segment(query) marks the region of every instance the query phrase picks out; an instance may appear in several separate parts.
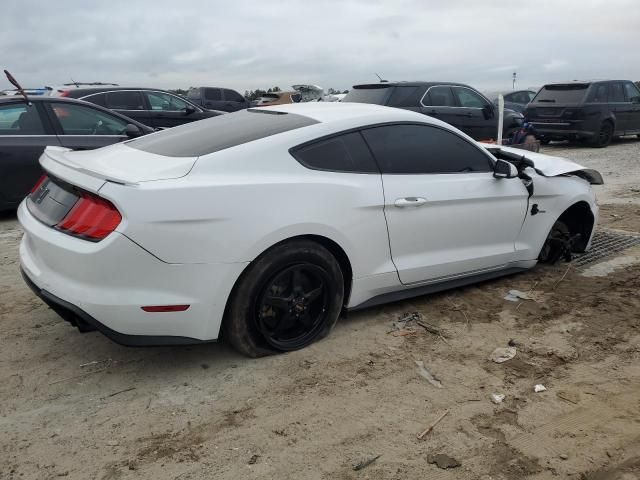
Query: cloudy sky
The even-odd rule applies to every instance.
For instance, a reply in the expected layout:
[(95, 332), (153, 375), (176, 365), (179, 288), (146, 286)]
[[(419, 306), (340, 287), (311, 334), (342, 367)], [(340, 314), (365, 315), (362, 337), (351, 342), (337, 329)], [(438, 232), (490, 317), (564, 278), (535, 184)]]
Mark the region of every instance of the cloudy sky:
[[(103, 81), (129, 85), (173, 88), (205, 85), (233, 87), (241, 91), (278, 85), (282, 88), (298, 83), (311, 83), (345, 90), (353, 84), (376, 81), (375, 72), (390, 80), (444, 80), (465, 82), (484, 90), (510, 89), (512, 72), (517, 71), (520, 87), (538, 86), (545, 82), (590, 78), (618, 78), (640, 80), (640, 3), (636, 0), (544, 0), (522, 1), (466, 0), (323, 0), (217, 1), (114, 0), (99, 2), (60, 0), (51, 4), (31, 0), (3, 0), (0, 9), (0, 63), (27, 87), (62, 84), (71, 81)], [(11, 87), (2, 77), (0, 89)]]

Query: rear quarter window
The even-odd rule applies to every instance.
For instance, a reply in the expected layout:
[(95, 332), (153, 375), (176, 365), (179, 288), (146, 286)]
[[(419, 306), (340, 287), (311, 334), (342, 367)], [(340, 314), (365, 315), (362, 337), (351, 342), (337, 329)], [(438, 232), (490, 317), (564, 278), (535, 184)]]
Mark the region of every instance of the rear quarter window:
[(315, 142), (291, 149), (290, 153), (305, 167), (316, 170), (353, 173), (379, 173), (374, 160), (360, 132), (351, 132)]
[(250, 109), (198, 121), (125, 142), (129, 147), (151, 153), (172, 157), (193, 157), (205, 155), (280, 133), (312, 125), (319, 122), (311, 118), (295, 114), (256, 109)]

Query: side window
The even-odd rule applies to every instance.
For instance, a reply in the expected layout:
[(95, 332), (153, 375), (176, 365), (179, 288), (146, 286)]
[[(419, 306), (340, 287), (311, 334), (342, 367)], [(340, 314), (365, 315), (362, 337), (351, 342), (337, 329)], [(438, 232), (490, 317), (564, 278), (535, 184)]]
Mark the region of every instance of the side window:
[(199, 101), (201, 98), (200, 89), (198, 88), (192, 88), (188, 91), (187, 95), (187, 99), (194, 101)]
[(208, 88), (204, 89), (204, 94), (205, 100), (214, 101), (221, 101), (222, 99), (222, 94), (220, 89), (216, 88)]
[(624, 88), (626, 93), (627, 101), (635, 103), (640, 103), (640, 91), (633, 83), (629, 82), (628, 82), (624, 84)]
[(337, 136), (295, 149), (291, 153), (300, 163), (308, 168), (319, 170), (325, 170), (339, 172), (362, 173), (378, 173), (377, 167), (365, 142), (358, 131)]
[(98, 105), (100, 106), (107, 107), (106, 100), (106, 94), (104, 93), (100, 93), (102, 94), (97, 94), (88, 96), (84, 98), (84, 100)]
[(528, 91), (530, 92), (527, 92), (528, 97), (527, 102), (528, 103), (530, 103), (535, 98), (536, 94), (536, 92)]
[(446, 86), (435, 86), (430, 88), (422, 101), (424, 105), (435, 106), (444, 106), (451, 107), (456, 106), (456, 104), (450, 87)]
[(126, 129), (127, 122), (124, 120), (93, 108), (80, 105), (61, 103), (53, 103), (52, 109), (62, 128), (64, 135), (123, 135)]
[(160, 92), (145, 92), (146, 95), (152, 110), (157, 111), (184, 111), (188, 105), (185, 101), (173, 95)]
[(614, 103), (625, 102), (625, 96), (622, 83), (618, 82), (611, 82), (609, 89), (609, 102)]
[(602, 83), (594, 85), (592, 92), (589, 97), (588, 101), (595, 103), (606, 103), (608, 96), (608, 87), (606, 83)]
[(12, 104), (0, 105), (0, 135), (45, 135), (46, 133), (37, 109), (35, 105), (28, 106), (23, 103), (17, 104)]
[(419, 104), (423, 88), (419, 86), (398, 86), (395, 87), (387, 104), (388, 106), (397, 107), (417, 107)]
[(243, 97), (238, 93), (232, 90), (226, 89), (224, 89), (224, 96), (226, 101), (244, 103), (245, 101), (244, 97)]
[(132, 91), (116, 91), (107, 93), (106, 102), (106, 106), (111, 109), (118, 110), (144, 110), (145, 108), (142, 96), (140, 92)]
[(364, 138), (370, 146), (379, 165), (382, 173), (399, 174), (431, 174), (481, 172), (488, 172), (492, 170), (489, 158), (477, 147), (466, 140), (452, 133), (440, 128), (423, 125), (390, 125), (363, 130)]
[(470, 89), (461, 87), (453, 87), (454, 94), (455, 94), (461, 107), (472, 108), (483, 108), (487, 103), (485, 99), (477, 93)]

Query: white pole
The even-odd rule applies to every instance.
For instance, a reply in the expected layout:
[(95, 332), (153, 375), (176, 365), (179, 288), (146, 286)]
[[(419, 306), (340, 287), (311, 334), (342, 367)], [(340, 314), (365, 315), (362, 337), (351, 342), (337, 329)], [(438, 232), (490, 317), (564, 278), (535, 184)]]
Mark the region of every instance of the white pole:
[(498, 126), (497, 137), (496, 135), (498, 145), (502, 145), (503, 120), (504, 114), (504, 99), (503, 95), (498, 95)]

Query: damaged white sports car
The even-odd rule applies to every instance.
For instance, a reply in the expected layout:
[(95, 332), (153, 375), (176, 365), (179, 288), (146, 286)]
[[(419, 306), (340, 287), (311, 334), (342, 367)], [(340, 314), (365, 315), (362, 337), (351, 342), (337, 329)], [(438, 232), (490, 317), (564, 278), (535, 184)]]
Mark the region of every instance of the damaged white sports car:
[(248, 110), (203, 120), (97, 150), (75, 152), (52, 146), (40, 158), (46, 174), (18, 210), (25, 233), (19, 253), (25, 280), (47, 304), (82, 331), (97, 329), (119, 343), (134, 345), (194, 343), (216, 340), (222, 333), (239, 351), (252, 356), (301, 348), (328, 334), (343, 309), (356, 309), (513, 273), (588, 249), (599, 211), (590, 185), (603, 183), (599, 173), (563, 159), (511, 149), (483, 146), (447, 124), (411, 111), (364, 104), (310, 103)]

